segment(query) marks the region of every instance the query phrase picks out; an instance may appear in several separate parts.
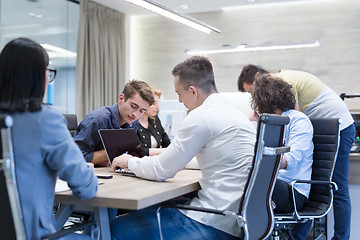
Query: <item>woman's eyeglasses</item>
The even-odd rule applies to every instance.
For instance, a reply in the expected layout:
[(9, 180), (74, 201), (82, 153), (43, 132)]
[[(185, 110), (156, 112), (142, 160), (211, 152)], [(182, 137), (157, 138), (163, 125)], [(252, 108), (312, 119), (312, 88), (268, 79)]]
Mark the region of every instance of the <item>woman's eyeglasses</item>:
[(48, 68), (46, 70), (50, 71), (49, 72), (48, 79), (48, 83), (49, 83), (53, 82), (56, 76), (57, 70)]

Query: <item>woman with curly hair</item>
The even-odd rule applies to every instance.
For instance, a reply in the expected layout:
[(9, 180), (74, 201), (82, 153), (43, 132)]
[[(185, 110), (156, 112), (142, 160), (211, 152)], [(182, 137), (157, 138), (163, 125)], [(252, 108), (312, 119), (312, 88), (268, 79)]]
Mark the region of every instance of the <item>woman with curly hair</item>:
[[(312, 140), (313, 134), (313, 127), (308, 117), (301, 112), (294, 110), (295, 104), (295, 98), (290, 85), (281, 79), (271, 74), (257, 74), (251, 92), (252, 100), (251, 104), (253, 109), (259, 114), (265, 113), (276, 114), (284, 116), (288, 116), (290, 120), (289, 124), (285, 126), (284, 135), (285, 144), (291, 147), (290, 152), (283, 154), (282, 160), (278, 177), (275, 186), (272, 199), (276, 206), (274, 211), (278, 213), (285, 213), (292, 210), (290, 194), (288, 183), (294, 179), (298, 179), (311, 180), (313, 157), (313, 144)], [(310, 185), (304, 184), (299, 184), (295, 186), (295, 196), (297, 204), (297, 209), (300, 209), (307, 200), (310, 190)]]

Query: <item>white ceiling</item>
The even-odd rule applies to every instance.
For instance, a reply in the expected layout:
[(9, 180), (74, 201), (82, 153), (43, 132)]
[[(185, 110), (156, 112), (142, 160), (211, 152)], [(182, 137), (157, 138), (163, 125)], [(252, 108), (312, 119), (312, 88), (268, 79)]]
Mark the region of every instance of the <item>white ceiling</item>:
[[(0, 21), (1, 25), (0, 34), (0, 47), (12, 39), (21, 36), (29, 37), (41, 43), (47, 43), (73, 51), (76, 51), (76, 39), (79, 17), (79, 6), (76, 2), (79, 0), (0, 0)], [(152, 0), (186, 14), (204, 12), (221, 11), (223, 7), (242, 6), (249, 6), (263, 4), (308, 1), (324, 1), (322, 0)], [(91, 0), (111, 8), (130, 16), (153, 14), (147, 10), (132, 4), (124, 0)]]
[[(316, 1), (314, 0), (153, 0), (159, 3), (180, 12), (187, 13), (209, 12), (216, 11), (220, 11), (224, 7), (250, 6), (252, 5), (263, 4), (275, 3), (286, 2), (309, 1)], [(114, 9), (118, 11), (132, 16), (135, 15), (139, 15), (150, 14), (150, 12), (130, 3), (125, 0), (91, 0), (93, 1)]]
[[(9, 35), (9, 31), (29, 33), (36, 34), (40, 34), (44, 31), (50, 34), (55, 31), (59, 31), (66, 27), (67, 28), (72, 26), (72, 23), (76, 22), (78, 18), (78, 6), (75, 2), (80, 0), (0, 0), (1, 22), (3, 34)], [(253, 5), (286, 2), (313, 1), (320, 1), (318, 0), (154, 0), (161, 4), (183, 13), (193, 13), (202, 12), (221, 11), (222, 7), (241, 6), (249, 6)], [(132, 4), (124, 0), (91, 0), (131, 16), (137, 15), (154, 14), (147, 10)], [(33, 16), (29, 16), (30, 12), (43, 17), (37, 18)], [(39, 32), (40, 24), (44, 30)], [(53, 27), (52, 30), (48, 28)]]

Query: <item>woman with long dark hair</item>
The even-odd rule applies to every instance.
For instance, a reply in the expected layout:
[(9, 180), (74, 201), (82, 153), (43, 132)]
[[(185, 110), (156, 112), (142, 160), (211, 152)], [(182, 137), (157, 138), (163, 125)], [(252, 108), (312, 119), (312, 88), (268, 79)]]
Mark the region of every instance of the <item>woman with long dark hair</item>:
[[(56, 231), (56, 221), (53, 213), (54, 191), (57, 177), (67, 182), (74, 195), (81, 199), (88, 199), (94, 197), (97, 190), (98, 182), (91, 166), (86, 163), (81, 152), (73, 140), (68, 130), (65, 118), (52, 107), (42, 103), (48, 83), (54, 79), (56, 71), (49, 68), (49, 59), (48, 55), (42, 46), (32, 40), (24, 38), (18, 38), (11, 41), (5, 46), (0, 55), (0, 114), (6, 114), (11, 115), (14, 121), (13, 130), (13, 143), (15, 162), (15, 172), (27, 239), (36, 239)], [(66, 239), (82, 239), (89, 236), (74, 234), (69, 234)]]

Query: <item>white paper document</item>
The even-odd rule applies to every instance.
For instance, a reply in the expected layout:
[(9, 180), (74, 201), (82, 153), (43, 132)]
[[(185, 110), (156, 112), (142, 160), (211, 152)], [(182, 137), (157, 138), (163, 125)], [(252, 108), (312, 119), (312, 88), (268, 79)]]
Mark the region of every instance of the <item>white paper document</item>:
[(70, 188), (68, 186), (67, 182), (60, 179), (57, 179), (56, 185), (55, 188), (55, 192), (61, 192), (70, 190)]

